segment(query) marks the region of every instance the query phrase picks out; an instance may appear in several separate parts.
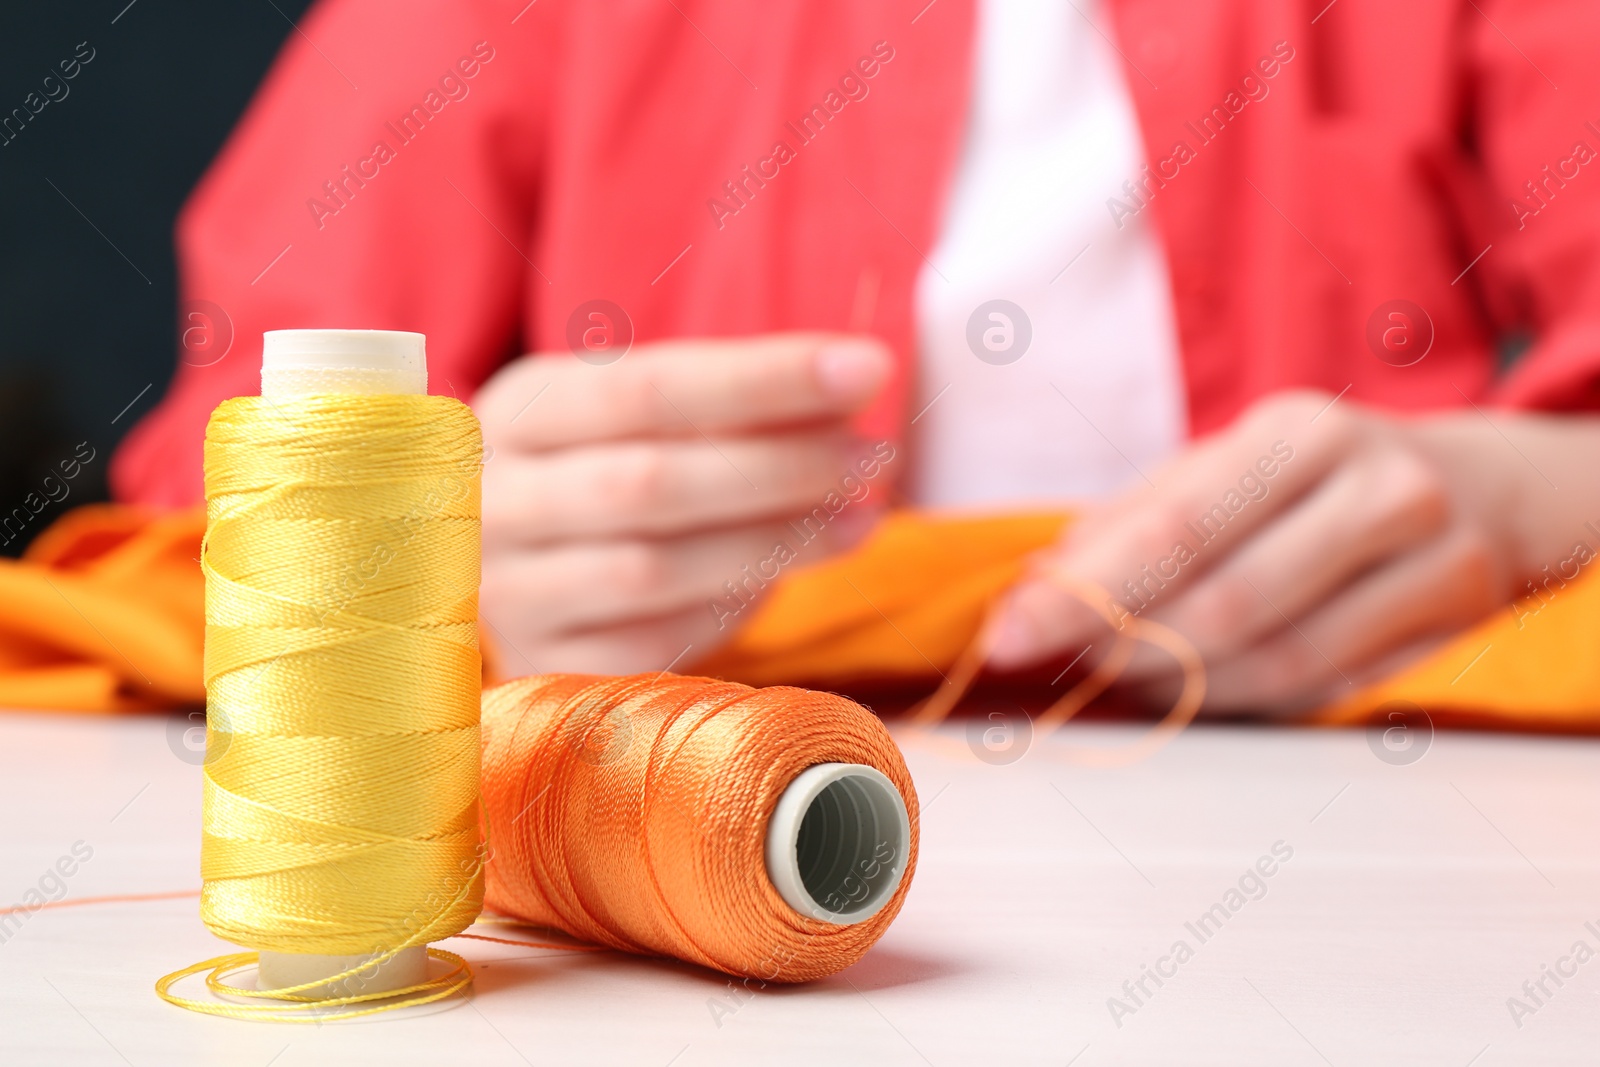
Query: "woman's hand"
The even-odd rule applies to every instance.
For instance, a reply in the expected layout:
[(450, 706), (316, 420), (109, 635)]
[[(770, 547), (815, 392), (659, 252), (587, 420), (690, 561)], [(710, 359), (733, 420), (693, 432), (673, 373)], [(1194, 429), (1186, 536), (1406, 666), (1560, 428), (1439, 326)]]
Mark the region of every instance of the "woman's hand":
[[(1200, 443), (1127, 498), (1087, 515), (1014, 592), (997, 618), (989, 663), (1003, 670), (1075, 655), (1090, 645), (1090, 663), (1112, 644), (1103, 617), (1048, 578), (1052, 569), (1099, 586), (1114, 600), (1112, 615), (1134, 614), (1175, 628), (1195, 646), (1207, 667), (1207, 709), (1294, 711), (1332, 700), (1424, 654), (1443, 640), (1529, 590), (1527, 583), (1572, 557), (1576, 541), (1600, 554), (1600, 537), (1583, 526), (1600, 520), (1600, 420), (1466, 411), (1422, 418), (1399, 418), (1320, 394), (1292, 392), (1261, 402), (1229, 429)], [(1166, 693), (1178, 668), (1169, 655), (1141, 647), (1118, 684)]]
[(473, 400), (487, 443), (483, 487), (484, 559), (481, 610), (510, 670), (618, 673), (662, 669), (703, 656), (732, 633), (730, 581), (748, 598), (758, 586), (743, 569), (771, 559), (776, 542), (785, 541), (809, 560), (865, 531), (883, 494), (884, 473), (870, 498), (858, 492), (817, 540), (806, 544), (786, 523), (809, 515), (842, 486), (862, 486), (861, 445), (846, 423), (877, 394), (890, 375), (889, 355), (876, 341), (832, 335), (792, 334), (737, 340), (677, 341), (636, 347), (618, 362), (598, 367), (565, 355), (522, 358), (497, 373)]

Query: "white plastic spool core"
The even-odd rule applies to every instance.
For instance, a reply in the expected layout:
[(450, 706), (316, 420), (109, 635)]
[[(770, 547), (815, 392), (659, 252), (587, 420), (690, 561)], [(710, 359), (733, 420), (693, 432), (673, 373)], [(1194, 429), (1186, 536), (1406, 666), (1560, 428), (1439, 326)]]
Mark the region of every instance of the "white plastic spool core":
[(906, 803), (892, 782), (877, 769), (861, 764), (828, 763), (811, 766), (794, 779), (784, 791), (768, 823), (765, 853), (769, 880), (794, 911), (811, 918), (840, 925), (860, 923), (878, 912), (893, 897), (905, 870), (911, 838)]
[[(428, 391), (424, 335), (416, 332), (318, 329), (267, 331), (263, 337), (262, 396), (275, 400), (322, 394), (380, 395), (385, 394), (422, 395)], [(333, 997), (404, 989), (426, 982), (428, 966), (427, 945), (405, 948), (375, 968), (368, 965), (373, 955), (322, 955), (260, 951), (257, 978), (257, 989), (281, 989), (329, 978), (360, 968), (356, 974), (306, 990), (302, 995)]]
[(419, 395), (428, 393), (424, 334), (398, 331), (317, 329), (268, 331), (263, 334), (262, 396), (275, 399), (321, 394), (379, 395), (384, 394)]

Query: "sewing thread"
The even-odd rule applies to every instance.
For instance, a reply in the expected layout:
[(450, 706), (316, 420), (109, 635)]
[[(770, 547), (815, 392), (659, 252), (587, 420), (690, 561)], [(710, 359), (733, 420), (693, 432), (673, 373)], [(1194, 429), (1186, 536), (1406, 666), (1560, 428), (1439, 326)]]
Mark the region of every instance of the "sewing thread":
[[(470, 409), (448, 397), (325, 395), (276, 400), (245, 396), (222, 403), (208, 424), (205, 451), (208, 526), (201, 559), (206, 578), (207, 759), (204, 774), (201, 912), (212, 933), (249, 949), (371, 957), (370, 965), (466, 929), (480, 911), (482, 886), (478, 796), (480, 662), (477, 631), (481, 434)], [(227, 977), (255, 962), (251, 952), (219, 957), (164, 977), (156, 989), (167, 1001), (208, 1014), (315, 1021), (374, 1012), (445, 997), (472, 980), (461, 957), (431, 948), (450, 972), (406, 990), (329, 997), (320, 988), (357, 973), (267, 992), (231, 985)], [(274, 1001), (258, 1005), (189, 999), (169, 991), (178, 979), (206, 971), (213, 993)]]
[[(484, 808), (490, 849), (485, 900), (490, 909), (627, 952), (674, 957), (763, 982), (803, 982), (834, 973), (859, 960), (887, 929), (902, 905), (916, 864), (918, 809), (910, 775), (888, 732), (872, 712), (840, 696), (789, 687), (755, 689), (735, 683), (657, 673), (617, 678), (549, 674), (511, 681), (484, 694)], [(832, 911), (896, 868), (903, 873), (882, 910), (857, 923), (839, 924), (798, 912), (781, 898), (768, 876), (763, 853), (768, 824), (782, 792), (809, 766), (831, 762), (863, 764), (885, 774), (906, 803), (910, 832), (901, 854), (863, 818), (859, 854), (818, 873), (817, 902)]]

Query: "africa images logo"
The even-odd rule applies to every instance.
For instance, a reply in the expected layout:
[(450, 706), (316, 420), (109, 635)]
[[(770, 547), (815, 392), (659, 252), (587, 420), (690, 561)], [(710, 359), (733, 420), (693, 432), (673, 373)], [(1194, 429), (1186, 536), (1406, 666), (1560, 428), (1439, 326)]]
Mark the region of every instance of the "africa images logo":
[(993, 299), (979, 305), (970, 316), (966, 328), (966, 338), (969, 348), (981, 361), (993, 365), (1007, 365), (1020, 360), (1030, 347), (1032, 335), (1031, 320), (1019, 305), (1005, 299)]
[(1393, 766), (1407, 766), (1420, 760), (1430, 747), (1433, 737), (1433, 725), (1429, 716), (1421, 707), (1408, 700), (1396, 699), (1383, 704), (1373, 712), (1368, 721), (1367, 736), (1369, 748), (1378, 759)]

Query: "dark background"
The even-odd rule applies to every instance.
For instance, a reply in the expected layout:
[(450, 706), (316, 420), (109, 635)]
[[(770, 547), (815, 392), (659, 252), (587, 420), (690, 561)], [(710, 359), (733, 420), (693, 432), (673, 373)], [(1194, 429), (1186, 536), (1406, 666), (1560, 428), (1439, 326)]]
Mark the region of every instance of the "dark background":
[(69, 82), (67, 96), (46, 105), (9, 144), (0, 147), (0, 517), (11, 515), (31, 492), (44, 497), (42, 482), (85, 441), (95, 456), (67, 486), (70, 495), (33, 516), (21, 535), (0, 546), (0, 555), (11, 555), (70, 506), (105, 498), (109, 455), (123, 435), (160, 397), (176, 363), (177, 321), (172, 230), (178, 209), (218, 149), (308, 0), (96, 0), (90, 2), (10, 6), (0, 33), (0, 117), (8, 116), (53, 73), (85, 40), (96, 54)]

